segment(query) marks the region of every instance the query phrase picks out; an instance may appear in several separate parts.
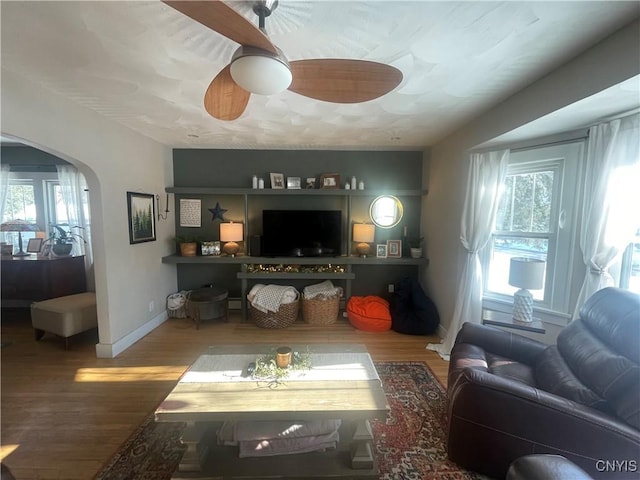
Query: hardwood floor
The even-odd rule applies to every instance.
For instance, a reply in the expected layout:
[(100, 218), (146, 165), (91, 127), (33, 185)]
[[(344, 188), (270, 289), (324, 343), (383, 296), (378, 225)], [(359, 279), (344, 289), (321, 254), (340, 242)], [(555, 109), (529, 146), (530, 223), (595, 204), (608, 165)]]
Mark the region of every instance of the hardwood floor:
[(301, 322), (281, 330), (260, 329), (249, 323), (240, 322), (238, 313), (231, 312), (229, 324), (216, 320), (203, 322), (197, 331), (190, 319), (170, 319), (113, 360), (95, 358), (96, 332), (87, 332), (71, 339), (70, 350), (65, 351), (61, 340), (48, 333), (40, 342), (34, 341), (28, 311), (2, 310), (1, 389), (1, 438), (0, 457), (10, 468), (18, 480), (86, 480), (92, 478), (118, 448), (167, 395), (185, 369), (211, 345), (221, 344), (354, 343), (365, 344), (374, 361), (422, 361), (427, 363), (444, 385), (448, 366), (435, 352), (425, 350), (426, 343), (439, 341), (437, 337), (409, 336), (393, 332), (371, 333), (356, 330), (344, 319), (331, 326), (311, 326)]

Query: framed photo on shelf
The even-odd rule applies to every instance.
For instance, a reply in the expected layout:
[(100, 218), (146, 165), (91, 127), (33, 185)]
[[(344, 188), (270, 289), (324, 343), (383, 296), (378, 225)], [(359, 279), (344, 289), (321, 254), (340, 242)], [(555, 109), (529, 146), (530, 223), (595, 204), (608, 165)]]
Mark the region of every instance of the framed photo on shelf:
[(33, 238), (29, 239), (26, 251), (28, 253), (40, 253), (42, 246), (44, 240), (41, 238)]
[(387, 256), (391, 258), (400, 258), (402, 255), (402, 245), (401, 240), (388, 240), (387, 243), (387, 247), (388, 253), (387, 251)]
[(201, 252), (202, 256), (219, 256), (221, 253), (221, 241), (202, 241), (201, 244)]
[(308, 189), (313, 189), (315, 188), (316, 178), (314, 177), (307, 177), (306, 179), (305, 188)]
[(301, 178), (299, 177), (287, 177), (287, 189), (300, 189), (301, 187)]
[(129, 230), (130, 244), (134, 244), (152, 241), (156, 241), (155, 220), (155, 203), (153, 194), (149, 194), (133, 192), (127, 192), (128, 224)]
[(340, 188), (340, 174), (322, 174), (320, 182), (320, 188), (325, 189), (336, 189)]
[(387, 258), (388, 255), (387, 244), (377, 244), (376, 247), (376, 257), (379, 258)]
[(284, 189), (285, 187), (284, 178), (284, 174), (280, 173), (270, 173), (271, 188), (274, 189)]

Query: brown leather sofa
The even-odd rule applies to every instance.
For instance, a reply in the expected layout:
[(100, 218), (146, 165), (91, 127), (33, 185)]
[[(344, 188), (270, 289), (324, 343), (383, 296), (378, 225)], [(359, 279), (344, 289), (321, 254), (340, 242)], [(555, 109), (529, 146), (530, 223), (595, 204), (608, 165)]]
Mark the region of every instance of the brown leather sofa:
[(520, 457), (531, 454), (555, 454), (565, 457), (596, 479), (638, 479), (640, 475), (640, 296), (622, 289), (606, 288), (595, 293), (581, 309), (580, 318), (573, 321), (558, 336), (557, 345), (549, 346), (526, 337), (483, 325), (465, 323), (458, 335), (451, 356), (448, 378), (449, 413), (448, 454), (450, 459), (465, 468), (502, 480), (511, 462)]

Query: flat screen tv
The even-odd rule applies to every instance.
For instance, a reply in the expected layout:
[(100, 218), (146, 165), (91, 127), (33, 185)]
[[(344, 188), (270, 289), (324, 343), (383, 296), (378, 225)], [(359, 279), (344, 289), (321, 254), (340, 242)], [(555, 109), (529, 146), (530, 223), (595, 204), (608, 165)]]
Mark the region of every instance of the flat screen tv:
[(274, 256), (297, 257), (340, 256), (342, 241), (342, 212), (338, 210), (263, 210), (262, 215), (263, 226), (262, 249), (262, 256)]

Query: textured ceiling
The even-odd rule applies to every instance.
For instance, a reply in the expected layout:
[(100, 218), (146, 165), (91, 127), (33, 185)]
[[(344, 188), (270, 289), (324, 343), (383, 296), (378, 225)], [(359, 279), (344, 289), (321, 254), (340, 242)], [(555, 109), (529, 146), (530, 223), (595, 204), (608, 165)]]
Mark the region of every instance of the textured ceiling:
[[(268, 97), (253, 94), (245, 112), (238, 120), (226, 122), (211, 118), (203, 108), (203, 95), (212, 78), (229, 62), (237, 44), (197, 23), (160, 2), (1, 2), (2, 66), (161, 143), (174, 147), (265, 148), (420, 148), (433, 143), (629, 22), (639, 11), (639, 2), (483, 2), (377, 1), (309, 2), (282, 0), (265, 25), (272, 41), (292, 60), (312, 58), (354, 58), (389, 63), (404, 72), (402, 85), (380, 99), (356, 105), (340, 105), (309, 99), (288, 91)], [(232, 2), (232, 6), (252, 20), (256, 19), (248, 2)]]

